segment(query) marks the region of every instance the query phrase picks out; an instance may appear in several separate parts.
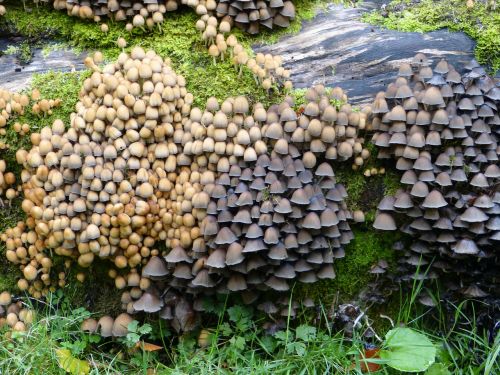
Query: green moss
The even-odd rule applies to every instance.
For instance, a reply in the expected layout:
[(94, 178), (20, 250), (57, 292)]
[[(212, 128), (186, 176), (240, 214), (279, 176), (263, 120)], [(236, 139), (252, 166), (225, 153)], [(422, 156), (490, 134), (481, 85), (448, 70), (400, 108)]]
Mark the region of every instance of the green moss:
[[(107, 275), (110, 263), (107, 261), (97, 260), (93, 263), (91, 268), (83, 269), (75, 264), (73, 265), (68, 277), (67, 287), (64, 289), (64, 293), (74, 306), (84, 306), (90, 311), (99, 315), (106, 315), (116, 316), (122, 312), (121, 305), (121, 295), (123, 291), (116, 288), (112, 279)], [(85, 275), (85, 279), (83, 283), (79, 282), (75, 276), (82, 271)]]
[(5, 254), (6, 249), (3, 243), (0, 247), (0, 292), (4, 291), (8, 291), (12, 293), (18, 292), (17, 283), (18, 279), (21, 274), (19, 268), (15, 265), (7, 261)]
[(400, 175), (398, 174), (393, 171), (386, 171), (386, 173), (383, 178), (384, 190), (384, 196), (390, 196), (394, 195), (397, 191), (399, 189), (403, 186), (400, 181)]
[(500, 8), (494, 10), (489, 8), (486, 2), (475, 1), (473, 8), (467, 8), (467, 2), (462, 0), (423, 0), (417, 4), (404, 0), (394, 0), (387, 8), (389, 13), (386, 18), (377, 10), (364, 16), (364, 21), (374, 24), (401, 31), (426, 32), (448, 27), (452, 31), (463, 31), (477, 42), (475, 54), (478, 61), (490, 67), (493, 72), (500, 70)]
[(349, 209), (354, 210), (361, 209), (362, 203), (362, 196), (366, 189), (367, 185), (367, 179), (361, 171), (354, 171), (347, 167), (343, 167), (335, 170), (335, 174), (337, 182), (342, 184), (346, 189), (348, 196), (346, 200)]
[[(240, 76), (228, 59), (214, 65), (198, 32), (195, 27), (197, 16), (191, 9), (183, 9), (166, 18), (160, 29), (147, 33), (137, 30), (130, 33), (125, 30), (124, 23), (108, 22), (109, 33), (102, 33), (98, 24), (69, 17), (64, 13), (51, 10), (46, 7), (34, 8), (31, 13), (24, 12), (21, 6), (13, 3), (3, 22), (3, 27), (20, 33), (30, 38), (59, 38), (78, 50), (100, 50), (108, 60), (114, 59), (121, 51), (116, 45), (116, 40), (120, 37), (124, 37), (130, 46), (140, 45), (147, 49), (153, 49), (163, 57), (169, 57), (175, 70), (186, 77), (188, 90), (195, 96), (195, 106), (203, 106), (209, 96), (216, 96), (220, 101), (230, 96), (246, 95), (252, 100), (268, 104), (278, 102), (283, 96), (273, 91), (271, 95), (256, 84), (252, 74), (246, 68)], [(290, 28), (262, 33), (254, 37), (237, 30), (234, 31), (240, 43), (250, 52), (252, 44), (272, 41), (286, 33), (298, 31), (302, 21), (313, 17), (318, 6), (326, 4), (325, 0), (301, 1), (296, 2), (297, 16)]]
[(313, 285), (302, 284), (298, 284), (298, 294), (302, 296), (308, 296), (316, 300), (320, 300), (326, 303), (339, 296), (342, 302), (355, 297), (357, 293), (363, 289), (368, 283), (377, 277), (369, 273), (371, 266), (377, 263), (378, 260), (383, 259), (389, 262), (390, 266), (394, 265), (395, 256), (392, 246), (395, 239), (393, 233), (384, 233), (378, 232), (372, 229), (368, 230), (357, 228), (354, 231), (354, 239), (345, 249), (345, 258), (336, 260), (334, 266), (337, 277), (333, 280), (326, 280), (318, 282)]

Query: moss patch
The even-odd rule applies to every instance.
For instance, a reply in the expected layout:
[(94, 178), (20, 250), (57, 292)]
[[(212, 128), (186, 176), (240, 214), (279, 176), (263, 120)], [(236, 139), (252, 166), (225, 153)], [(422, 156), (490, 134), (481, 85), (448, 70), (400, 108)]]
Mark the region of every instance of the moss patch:
[[(153, 32), (144, 33), (140, 30), (135, 30), (131, 33), (126, 31), (122, 22), (108, 22), (109, 32), (103, 33), (98, 24), (68, 16), (64, 13), (44, 7), (33, 8), (31, 12), (25, 12), (20, 4), (12, 2), (9, 6), (9, 11), (6, 16), (0, 23), (0, 27), (23, 35), (31, 39), (43, 39), (56, 38), (61, 39), (78, 50), (101, 51), (108, 60), (114, 59), (121, 51), (116, 45), (116, 40), (120, 37), (126, 38), (128, 46), (142, 45), (145, 49), (153, 49), (163, 57), (169, 57), (175, 70), (186, 77), (188, 90), (195, 96), (195, 106), (204, 106), (207, 97), (214, 96), (221, 100), (231, 96), (246, 95), (253, 101), (259, 101), (267, 105), (283, 99), (281, 94), (274, 93), (270, 96), (262, 87), (257, 86), (251, 73), (245, 69), (240, 76), (229, 60), (214, 65), (198, 32), (195, 27), (197, 16), (191, 9), (185, 8), (167, 15), (163, 24)], [(313, 18), (318, 6), (326, 4), (326, 0), (300, 1), (296, 2), (297, 16), (289, 28), (262, 33), (257, 36), (250, 36), (235, 29), (234, 32), (243, 46), (250, 52), (252, 44), (274, 41), (282, 35), (300, 30), (301, 21)]]
[(388, 14), (383, 14), (378, 10), (364, 16), (364, 21), (391, 29), (412, 32), (426, 32), (448, 27), (452, 31), (463, 31), (477, 42), (475, 53), (478, 62), (489, 66), (494, 73), (500, 70), (500, 6), (495, 10), (491, 9), (486, 1), (479, 1), (449, 0), (423, 0), (417, 3), (410, 0), (393, 0), (386, 9)]
[(316, 300), (320, 300), (326, 303), (330, 302), (339, 296), (340, 301), (347, 301), (355, 297), (359, 291), (363, 289), (368, 283), (377, 277), (369, 273), (371, 266), (375, 264), (381, 259), (388, 261), (390, 266), (394, 265), (395, 254), (392, 249), (392, 245), (395, 239), (394, 233), (384, 233), (378, 232), (372, 229), (368, 230), (360, 228), (354, 228), (354, 239), (345, 249), (345, 258), (336, 260), (334, 266), (337, 277), (333, 280), (326, 280), (318, 282), (312, 285), (302, 284), (298, 284), (298, 295), (311, 297)]

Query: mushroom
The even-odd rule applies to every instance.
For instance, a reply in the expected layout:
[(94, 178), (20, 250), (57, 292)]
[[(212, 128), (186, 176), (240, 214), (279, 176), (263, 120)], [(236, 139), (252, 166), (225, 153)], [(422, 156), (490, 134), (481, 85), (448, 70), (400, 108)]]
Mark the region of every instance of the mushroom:
[[(490, 159), (498, 161), (498, 137), (495, 132), (499, 121), (491, 121), (497, 112), (496, 99), (487, 98), (487, 92), (492, 88), (479, 84), (484, 80), (488, 80), (484, 73), (469, 72), (462, 76), (442, 59), (432, 71), (425, 56), (419, 53), (414, 60), (421, 67), (418, 76), (404, 64), (400, 69), (407, 79), (406, 96), (417, 100), (402, 107), (406, 115), (392, 117), (396, 111), (401, 112), (400, 98), (390, 95), (393, 86), (386, 91), (383, 111), (379, 111), (380, 99), (374, 100), (371, 121), (375, 133), (373, 137), (376, 146), (380, 148), (379, 157), (397, 159), (396, 168), (404, 172), (400, 181), (406, 186), (393, 197), (387, 197), (380, 203), (374, 225), (379, 230), (396, 230), (394, 217), (402, 231), (414, 237), (418, 241), (409, 249), (423, 257), (418, 262), (411, 255), (408, 259), (408, 264), (417, 267), (435, 258), (430, 274), (440, 273), (443, 278), (453, 283), (456, 275), (461, 285), (469, 285), (473, 292), (478, 281), (494, 289), (488, 268), (498, 266), (497, 261), (481, 262), (482, 258), (495, 254), (497, 233), (493, 226), (489, 227), (484, 223), (496, 221), (498, 214), (487, 197), (494, 193), (493, 183), (498, 176)], [(485, 100), (490, 104), (485, 107)]]

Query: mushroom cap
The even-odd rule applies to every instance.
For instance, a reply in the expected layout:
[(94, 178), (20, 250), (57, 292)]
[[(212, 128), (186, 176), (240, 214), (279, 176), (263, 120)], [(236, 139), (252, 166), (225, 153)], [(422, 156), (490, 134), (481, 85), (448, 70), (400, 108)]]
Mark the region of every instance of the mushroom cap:
[(447, 206), (447, 203), (440, 191), (434, 189), (427, 195), (423, 203), (422, 202), (422, 207), (427, 208), (439, 208)]
[(164, 259), (169, 263), (188, 262), (190, 262), (190, 259), (183, 248), (180, 246), (175, 246), (167, 255)]
[(166, 276), (168, 274), (168, 270), (166, 264), (163, 262), (161, 258), (157, 256), (152, 256), (149, 260), (147, 264), (142, 268), (142, 275), (146, 277), (150, 277), (155, 278)]
[(390, 214), (384, 212), (380, 212), (376, 214), (375, 220), (373, 226), (375, 229), (384, 230), (396, 230), (397, 228), (395, 222), (393, 218)]
[(133, 320), (133, 319), (129, 314), (125, 313), (122, 313), (116, 317), (113, 324), (112, 331), (112, 335), (115, 337), (122, 337), (127, 335), (128, 333), (128, 326)]
[(144, 292), (138, 300), (133, 303), (133, 306), (136, 311), (143, 311), (148, 313), (152, 313), (160, 311), (164, 304), (163, 300), (159, 298), (156, 294), (149, 292)]

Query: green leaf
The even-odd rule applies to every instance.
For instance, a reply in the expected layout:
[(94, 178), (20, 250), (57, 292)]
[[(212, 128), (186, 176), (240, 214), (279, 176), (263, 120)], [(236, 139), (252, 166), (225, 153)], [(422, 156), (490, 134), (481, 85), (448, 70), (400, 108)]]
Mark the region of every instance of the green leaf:
[(316, 328), (308, 325), (302, 325), (298, 326), (295, 333), (296, 335), (296, 339), (308, 342), (315, 339), (316, 337)]
[(380, 351), (380, 357), (386, 361), (388, 366), (400, 371), (407, 372), (416, 372), (425, 371), (428, 367), (434, 363), (436, 355), (436, 349), (431, 341), (424, 335), (409, 328), (395, 328), (386, 333), (384, 349)]
[(441, 363), (434, 363), (434, 364), (430, 366), (427, 370), (424, 375), (451, 375), (451, 374), (445, 365)]
[(244, 337), (238, 336), (234, 336), (236, 337), (233, 337), (229, 340), (230, 342), (234, 347), (235, 348), (239, 350), (243, 350), (245, 347), (245, 341)]
[(301, 356), (305, 355), (306, 351), (306, 345), (302, 342), (291, 342), (287, 344), (286, 351), (289, 354), (296, 354), (300, 356)]
[(127, 328), (128, 332), (133, 332), (133, 333), (137, 332), (138, 327), (139, 323), (137, 320), (133, 320), (128, 324)]
[(69, 373), (73, 375), (84, 375), (89, 374), (90, 370), (90, 366), (86, 361), (78, 359), (72, 356), (70, 349), (57, 349), (56, 354), (58, 361), (59, 367)]

